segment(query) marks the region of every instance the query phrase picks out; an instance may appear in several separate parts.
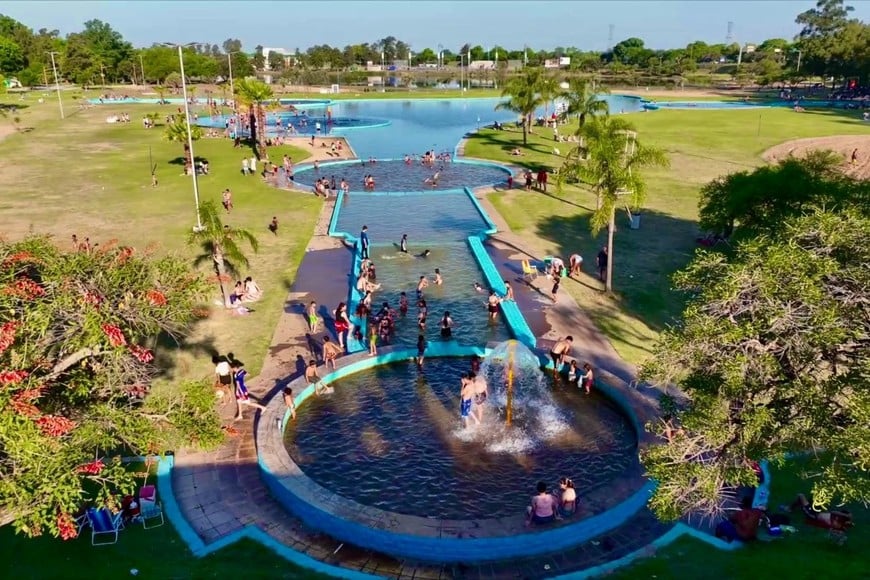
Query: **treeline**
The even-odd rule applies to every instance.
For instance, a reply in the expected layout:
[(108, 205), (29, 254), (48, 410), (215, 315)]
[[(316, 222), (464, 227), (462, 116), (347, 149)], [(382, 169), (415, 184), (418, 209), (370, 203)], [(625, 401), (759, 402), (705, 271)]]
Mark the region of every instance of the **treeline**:
[[(367, 62), (416, 67), (428, 65), (459, 66), (462, 62), (485, 60), (498, 61), (498, 71), (506, 75), (510, 66), (539, 66), (551, 58), (570, 57), (569, 71), (630, 78), (640, 75), (681, 80), (701, 68), (714, 71), (719, 66), (739, 80), (768, 85), (778, 82), (795, 82), (814, 77), (833, 77), (838, 80), (855, 79), (864, 84), (870, 76), (870, 26), (849, 16), (852, 9), (841, 0), (820, 0), (815, 8), (799, 14), (795, 19), (803, 28), (794, 40), (775, 38), (752, 44), (708, 44), (699, 40), (679, 49), (652, 50), (639, 38), (627, 38), (604, 52), (583, 51), (569, 46), (547, 50), (464, 45), (453, 50), (442, 46), (413, 50), (409, 44), (392, 36), (369, 43), (348, 45), (343, 48), (322, 44), (303, 50), (296, 48), (289, 55), (270, 52), (264, 55), (262, 46), (243, 48), (240, 40), (229, 38), (221, 44), (194, 44), (184, 47), (186, 74), (193, 79), (212, 81), (228, 78), (231, 59), (233, 75), (241, 78), (268, 69), (274, 77), (297, 82), (321, 77), (325, 71), (348, 72), (363, 70)], [(90, 19), (81, 31), (62, 37), (58, 30), (33, 30), (8, 16), (0, 16), (0, 73), (29, 86), (53, 82), (50, 53), (55, 52), (60, 78), (79, 85), (134, 82), (166, 83), (171, 74), (180, 71), (175, 47), (156, 45), (137, 49), (107, 23)]]

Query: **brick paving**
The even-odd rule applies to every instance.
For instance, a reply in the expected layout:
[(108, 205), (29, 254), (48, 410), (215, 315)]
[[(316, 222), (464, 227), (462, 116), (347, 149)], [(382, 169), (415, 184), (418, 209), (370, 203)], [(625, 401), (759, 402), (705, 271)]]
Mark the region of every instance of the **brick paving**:
[[(589, 568), (644, 547), (670, 527), (660, 523), (644, 508), (623, 525), (600, 537), (558, 554), (520, 560), (481, 564), (461, 564), (434, 566), (417, 562), (401, 561), (387, 555), (344, 544), (308, 528), (273, 499), (260, 479), (254, 433), (254, 414), (246, 408), (246, 418), (233, 424), (239, 434), (230, 437), (222, 447), (210, 453), (178, 453), (172, 475), (173, 490), (183, 515), (206, 544), (237, 532), (249, 525), (257, 526), (282, 544), (329, 564), (392, 578), (541, 578)], [(251, 393), (258, 397), (267, 398), (299, 375), (298, 358), (308, 359), (311, 353), (311, 342), (306, 337), (307, 327), (303, 316), (304, 306), (312, 298), (332, 309), (339, 298), (344, 299), (345, 285), (338, 285), (340, 294), (335, 296), (312, 295), (306, 288), (322, 288), (317, 272), (322, 271), (321, 258), (328, 256), (331, 270), (342, 260), (342, 243), (326, 235), (333, 202), (324, 205), (306, 256), (300, 269), (299, 281), (288, 297), (284, 312), (278, 324), (261, 374), (251, 381)], [(533, 330), (541, 332), (543, 347), (550, 340), (571, 333), (584, 336), (583, 355), (591, 359), (615, 381), (631, 381), (636, 370), (619, 359), (609, 342), (570, 298), (563, 295), (557, 304), (545, 309), (531, 301), (526, 305)], [(531, 255), (518, 237), (509, 233), (497, 212), (483, 200), (484, 207), (502, 231), (490, 242), (500, 257), (515, 259), (514, 254)], [(346, 279), (346, 264), (337, 274), (332, 270), (327, 288)], [(222, 416), (229, 423), (235, 410), (228, 405), (222, 408)], [(497, 259), (496, 263), (506, 276), (511, 274), (506, 261)], [(655, 393), (637, 392), (639, 397), (655, 399)]]

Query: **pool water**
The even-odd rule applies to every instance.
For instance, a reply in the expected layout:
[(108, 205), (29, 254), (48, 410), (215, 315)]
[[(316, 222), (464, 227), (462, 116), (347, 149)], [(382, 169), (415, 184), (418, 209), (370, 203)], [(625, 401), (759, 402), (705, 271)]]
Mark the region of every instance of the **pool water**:
[[(302, 115), (286, 112), (267, 114), (266, 119), (267, 135), (287, 135), (287, 126), (292, 125), (296, 134), (301, 135), (323, 135), (336, 133), (342, 130), (367, 128), (388, 126), (390, 122), (384, 119), (349, 117), (334, 117)], [(215, 115), (217, 116), (201, 117), (197, 120), (196, 125), (224, 130), (227, 122), (232, 115)], [(281, 119), (281, 127), (277, 125), (277, 119)]]
[[(494, 322), (489, 320), (486, 306), (487, 292), (482, 293), (475, 290), (474, 283), (478, 282), (485, 285), (483, 275), (465, 242), (431, 246), (431, 254), (426, 258), (418, 258), (398, 252), (393, 246), (374, 246), (370, 255), (376, 267), (378, 283), (382, 284), (382, 288), (374, 293), (373, 309), (377, 314), (383, 302), (388, 302), (392, 308), (398, 308), (401, 291), (405, 292), (409, 302), (408, 316), (397, 319), (391, 344), (415, 348), (418, 335), (416, 288), (420, 276), (426, 276), (432, 284), (435, 267), (440, 270), (444, 283), (440, 286), (432, 285), (423, 291), (429, 313), (427, 318), (426, 333), (427, 341), (441, 341), (439, 322), (445, 311), (449, 311), (454, 323), (452, 339), (464, 345), (484, 345), (491, 341), (500, 342), (511, 338), (510, 334), (500, 315)], [(412, 240), (408, 247), (413, 254), (422, 251)]]
[[(555, 485), (561, 475), (573, 478), (581, 502), (585, 493), (610, 483), (636, 462), (636, 438), (628, 421), (608, 400), (595, 394), (586, 396), (564, 385), (553, 389), (550, 395), (560, 411), (551, 419), (565, 428), (533, 449), (511, 452), (509, 444), (494, 448), (492, 438), (507, 442), (524, 437), (518, 427), (505, 428), (496, 403), (486, 405), (484, 426), (462, 429), (459, 419), (459, 376), (470, 368), (467, 359), (429, 359), (420, 373), (413, 363), (400, 363), (364, 371), (334, 382), (335, 394), (313, 398), (297, 411), (297, 420), (288, 424), (284, 442), (291, 456), (308, 476), (332, 491), (366, 505), (410, 515), (461, 519), (506, 517), (522, 514), (538, 480)], [(492, 401), (498, 397), (490, 385)]]
[[(375, 179), (375, 192), (409, 192), (426, 190), (430, 191), (460, 189), (466, 186), (472, 188), (503, 183), (510, 174), (508, 170), (494, 164), (482, 164), (457, 161), (449, 162), (438, 162), (431, 166), (425, 166), (419, 160), (407, 166), (402, 159), (392, 161), (364, 162), (322, 164), (318, 170), (305, 168), (295, 171), (295, 179), (297, 183), (312, 186), (315, 179), (325, 177), (335, 177), (337, 184), (343, 178), (347, 179), (352, 192), (364, 192), (363, 182), (364, 176), (371, 175)], [(437, 184), (424, 183), (426, 179), (430, 180), (438, 172)]]
[(770, 105), (749, 102), (733, 101), (665, 101), (661, 102), (649, 102), (645, 103), (645, 107), (652, 110), (659, 109), (672, 109), (689, 110), (693, 109), (710, 110), (716, 110), (731, 109), (744, 110), (762, 108), (766, 108)]
[(345, 197), (339, 213), (336, 227), (338, 231), (358, 236), (362, 226), (367, 224), (370, 243), (374, 245), (390, 245), (398, 242), (406, 232), (409, 236), (409, 247), (414, 254), (436, 244), (466, 240), (468, 236), (478, 234), (486, 230), (488, 226), (465, 191), (457, 192), (423, 193), (392, 195), (351, 194)]

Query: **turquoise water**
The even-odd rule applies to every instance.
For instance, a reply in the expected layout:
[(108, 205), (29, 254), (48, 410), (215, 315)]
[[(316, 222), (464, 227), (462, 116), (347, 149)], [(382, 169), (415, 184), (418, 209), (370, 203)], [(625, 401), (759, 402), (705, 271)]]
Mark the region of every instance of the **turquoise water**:
[[(484, 284), (483, 275), (465, 242), (437, 244), (430, 247), (431, 254), (426, 258), (419, 258), (398, 252), (394, 246), (373, 246), (370, 256), (376, 267), (378, 283), (383, 287), (374, 293), (373, 308), (375, 314), (379, 311), (383, 302), (388, 302), (392, 308), (398, 308), (401, 291), (405, 292), (409, 302), (408, 315), (396, 321), (396, 332), (391, 344), (415, 348), (418, 335), (417, 319), (418, 310), (415, 292), (420, 276), (426, 276), (432, 284), (435, 268), (439, 269), (444, 282), (441, 286), (432, 285), (423, 291), (428, 309), (427, 325), (425, 335), (429, 341), (441, 340), (439, 322), (445, 311), (449, 311), (455, 325), (451, 337), (464, 345), (484, 345), (491, 341), (499, 342), (512, 338), (500, 315), (494, 322), (489, 320), (486, 306), (487, 292), (477, 292), (474, 287), (475, 281)], [(418, 245), (412, 237), (408, 246), (411, 254), (419, 252), (423, 246)]]
[[(351, 162), (324, 163), (316, 170), (309, 166), (295, 170), (295, 181), (299, 184), (313, 186), (313, 182), (317, 179), (334, 177), (338, 184), (341, 179), (346, 179), (352, 192), (364, 192), (363, 178), (370, 174), (375, 180), (374, 192), (404, 192), (421, 190), (434, 191), (456, 190), (465, 187), (473, 188), (504, 183), (510, 174), (509, 170), (494, 164), (469, 163), (460, 161), (446, 162), (438, 162), (431, 166), (425, 166), (419, 161), (406, 164), (403, 160), (381, 161), (372, 164), (368, 162)], [(439, 178), (437, 184), (425, 183), (437, 173)]]
[[(296, 134), (301, 135), (315, 135), (337, 134), (344, 130), (359, 129), (388, 126), (390, 122), (383, 119), (348, 117), (334, 117), (303, 115), (298, 115), (288, 112), (268, 114), (266, 118), (267, 134), (274, 135), (287, 135), (287, 126), (292, 125)], [(196, 124), (203, 127), (225, 129), (227, 123), (233, 115), (216, 115), (197, 119)], [(281, 119), (281, 127), (277, 123), (277, 119)]]
[(465, 192), (441, 192), (437, 193), (417, 193), (405, 195), (382, 195), (362, 194), (345, 196), (338, 218), (336, 230), (358, 236), (362, 226), (367, 225), (371, 245), (391, 245), (400, 241), (402, 234), (408, 233), (410, 253), (418, 253), (437, 244), (465, 241), (468, 236), (478, 234), (489, 228)]
[[(521, 428), (522, 407), (515, 408), (514, 427), (505, 429), (503, 411), (504, 389), (492, 380), (483, 425), (463, 430), (459, 418), (459, 377), (471, 367), (466, 359), (429, 359), (420, 373), (412, 363), (400, 363), (363, 371), (332, 383), (336, 392), (328, 397), (313, 397), (297, 411), (297, 419), (287, 425), (284, 444), (294, 460), (308, 476), (335, 493), (369, 506), (423, 517), (468, 518), (518, 517), (523, 513), (537, 481), (547, 481), (554, 488), (560, 476), (572, 477), (581, 503), (588, 492), (610, 483), (636, 462), (636, 437), (627, 419), (613, 404), (597, 394), (583, 395), (576, 388), (544, 386), (547, 395), (538, 401), (545, 427), (533, 422)], [(523, 385), (517, 385), (517, 400), (521, 400)], [(540, 442), (529, 446), (531, 438)]]

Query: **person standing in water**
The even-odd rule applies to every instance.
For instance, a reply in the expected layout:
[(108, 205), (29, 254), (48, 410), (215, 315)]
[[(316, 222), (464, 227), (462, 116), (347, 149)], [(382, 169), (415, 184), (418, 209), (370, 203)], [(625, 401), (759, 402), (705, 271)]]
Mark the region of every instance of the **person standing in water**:
[(583, 367), (584, 373), (582, 380), (582, 384), (585, 390), (586, 394), (590, 394), (592, 387), (594, 383), (594, 373), (592, 368), (589, 363), (585, 363)]
[(419, 301), (423, 298), (423, 290), (429, 286), (429, 283), (425, 275), (421, 275), (418, 282), (416, 289), (416, 294)]
[(418, 336), (417, 343), (417, 352), (416, 363), (418, 368), (422, 369), (427, 342), (425, 336), (422, 331)]
[(501, 301), (501, 300), (493, 289), (490, 293), (487, 303), (487, 307), (489, 315), (489, 320), (494, 321), (498, 314), (498, 307)]
[(563, 339), (558, 340), (551, 350), (550, 354), (554, 367), (554, 377), (558, 377), (562, 367), (565, 357), (569, 355), (573, 341), (573, 337), (569, 335)]
[(442, 338), (446, 339), (450, 339), (452, 336), (452, 328), (454, 324), (449, 311), (445, 311), (442, 318), (440, 322), (440, 334)]
[(470, 378), (472, 379), (474, 394), (474, 412), (479, 423), (482, 423), (483, 417), (484, 405), (488, 397), (488, 387), (485, 378), (482, 376), (471, 373)]
[(403, 234), (399, 245), (399, 251), (406, 254), (408, 253), (408, 236), (407, 234)]
[(474, 391), (473, 383), (467, 374), (464, 374), (461, 379), (460, 408), (460, 416), (464, 427), (468, 427), (469, 418), (473, 420), (477, 423), (479, 423), (476, 415), (471, 412), (473, 403)]
[(434, 283), (435, 285), (440, 286), (443, 284), (443, 279), (440, 272), (440, 269), (436, 268), (435, 270)]

